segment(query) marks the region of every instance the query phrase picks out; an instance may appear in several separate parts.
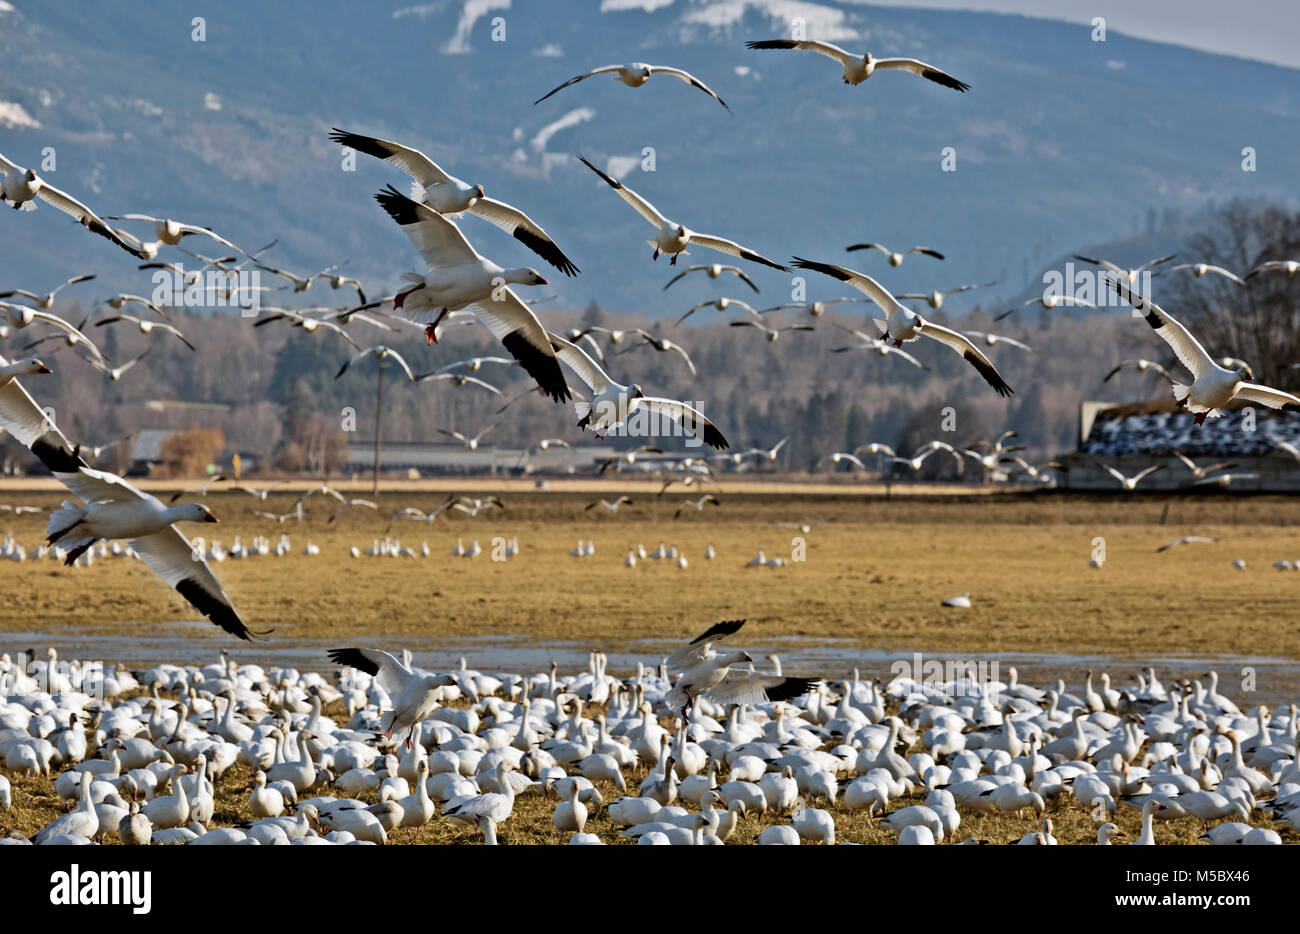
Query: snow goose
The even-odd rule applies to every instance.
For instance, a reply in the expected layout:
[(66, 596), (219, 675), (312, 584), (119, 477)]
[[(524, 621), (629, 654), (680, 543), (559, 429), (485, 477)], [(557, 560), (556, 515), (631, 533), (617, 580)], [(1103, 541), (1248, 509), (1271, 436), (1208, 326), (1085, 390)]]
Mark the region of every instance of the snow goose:
[(254, 776), (254, 788), (248, 799), (249, 808), (254, 817), (259, 818), (280, 816), (285, 811), (285, 803), (283, 797), (279, 791), (267, 787), (267, 776), (265, 772), (259, 769)]
[[(930, 248), (922, 246), (915, 246), (903, 252), (896, 252), (881, 244), (872, 242), (853, 244), (846, 248), (846, 252), (873, 250), (886, 254), (890, 267), (897, 267), (901, 265), (907, 255), (917, 254), (930, 256), (939, 260), (945, 260), (944, 255)], [(921, 298), (926, 298), (922, 294)]]
[(1124, 831), (1111, 822), (1105, 822), (1098, 828), (1097, 837), (1097, 845), (1112, 845), (1111, 841), (1114, 837), (1126, 835)]
[(0, 171), (5, 175), (0, 186), (0, 200), (20, 211), (36, 210), (35, 199), (39, 198), (56, 209), (72, 217), (92, 232), (104, 237), (138, 258), (145, 258), (140, 251), (129, 245), (121, 236), (85, 205), (59, 189), (51, 186), (30, 169), (24, 169), (0, 154)]
[(1275, 409), (1300, 411), (1300, 398), (1283, 391), (1253, 383), (1254, 375), (1250, 368), (1243, 364), (1232, 370), (1218, 364), (1205, 350), (1187, 328), (1153, 302), (1135, 293), (1116, 279), (1107, 279), (1108, 283), (1121, 297), (1144, 315), (1147, 322), (1174, 351), (1183, 365), (1193, 374), (1194, 380), (1191, 386), (1174, 381), (1172, 389), (1180, 408), (1196, 413), (1195, 424), (1202, 425), (1207, 417), (1219, 417), (1223, 406), (1236, 399), (1259, 403)]
[(851, 346), (829, 348), (831, 352), (840, 353), (862, 349), (874, 351), (883, 357), (893, 355), (905, 360), (920, 369), (929, 369), (925, 365), (910, 354), (893, 346), (883, 339), (869, 334), (860, 330), (846, 327), (837, 323), (836, 327), (853, 335), (859, 341)]
[(1176, 254), (1170, 254), (1144, 263), (1136, 267), (1126, 269), (1108, 261), (1075, 254), (1074, 259), (1104, 268), (1122, 279), (1126, 284), (1131, 285), (1135, 283), (1143, 272), (1174, 259)]
[(844, 452), (833, 452), (819, 459), (814, 468), (814, 472), (818, 471), (828, 463), (832, 465), (837, 466), (842, 463), (849, 465), (859, 470), (866, 470), (865, 466), (860, 459), (850, 453)]
[(902, 300), (925, 300), (931, 308), (937, 311), (941, 309), (945, 298), (949, 296), (980, 288), (986, 288), (996, 284), (996, 282), (978, 284), (969, 284), (944, 291), (935, 290), (929, 293), (907, 293), (896, 296)]
[(1161, 546), (1157, 549), (1157, 553), (1162, 553), (1177, 547), (1194, 543), (1215, 543), (1217, 539), (1201, 536), (1184, 536), (1184, 537)]
[(17, 289), (0, 292), (0, 299), (5, 299), (17, 295), (32, 300), (38, 309), (47, 310), (52, 307), (54, 299), (58, 292), (67, 286), (86, 281), (92, 280), (97, 277), (93, 274), (83, 274), (67, 279), (48, 293), (40, 294), (21, 289)]
[(1107, 382), (1124, 368), (1133, 367), (1140, 373), (1145, 373), (1149, 370), (1155, 372), (1171, 383), (1175, 381), (1174, 377), (1161, 365), (1152, 361), (1140, 359), (1123, 360), (1108, 372), (1103, 381)]
[(750, 320), (729, 322), (731, 327), (754, 327), (762, 332), (768, 342), (776, 342), (783, 331), (814, 331), (815, 327), (811, 325), (797, 324), (774, 327), (768, 327), (760, 321)]
[(568, 798), (557, 806), (553, 814), (553, 825), (558, 831), (566, 833), (571, 832), (582, 833), (586, 823), (588, 815), (586, 806), (579, 800), (580, 788), (577, 782), (569, 782), (570, 792)]
[(495, 423), (483, 429), (473, 436), (467, 436), (460, 432), (452, 430), (437, 428), (438, 433), (450, 437), (454, 438), (462, 443), (467, 451), (471, 452), (476, 451), (482, 438), (497, 427)]
[(1221, 276), (1239, 285), (1245, 285), (1245, 280), (1236, 274), (1220, 266), (1206, 263), (1192, 263), (1188, 264), (1182, 264), (1171, 267), (1173, 271), (1192, 270), (1192, 275), (1199, 279), (1211, 273)]
[(128, 314), (120, 314), (105, 317), (95, 321), (95, 327), (101, 327), (118, 322), (126, 322), (135, 324), (141, 334), (148, 335), (155, 330), (171, 333), (192, 351), (196, 351), (195, 346), (174, 326), (166, 323), (150, 321)]
[(964, 93), (971, 86), (935, 67), (915, 59), (907, 58), (874, 58), (869, 52), (858, 56), (828, 42), (813, 40), (776, 39), (746, 42), (746, 47), (753, 50), (803, 50), (815, 52), (838, 62), (843, 67), (843, 83), (855, 86), (870, 78), (877, 69), (890, 70), (902, 70), (922, 77), (948, 88)]
[(962, 356), (1000, 396), (1009, 396), (1013, 392), (994, 366), (969, 338), (959, 332), (931, 323), (904, 306), (872, 277), (835, 265), (806, 260), (795, 257), (793, 265), (799, 268), (812, 269), (846, 282), (864, 293), (886, 313), (886, 319), (875, 322), (898, 348), (902, 343), (926, 336), (945, 344)]
[(815, 808), (807, 808), (802, 800), (796, 803), (791, 818), (791, 825), (802, 840), (818, 841), (826, 845), (833, 845), (835, 841), (835, 827), (834, 820), (830, 813), (824, 810)]
[(547, 281), (532, 268), (505, 269), (479, 255), (451, 220), (429, 207), (405, 197), (390, 187), (374, 197), (400, 227), (430, 267), (426, 275), (407, 274), (415, 284), (394, 296), (394, 305), (425, 326), (426, 341), (436, 343), (438, 323), (451, 311), (466, 307), (505, 347), (549, 397), (565, 402), (570, 394), (546, 334), (534, 313), (518, 299), (507, 283), (543, 284)]
[(939, 451), (945, 451), (953, 456), (960, 474), (964, 469), (964, 462), (960, 453), (950, 445), (944, 442), (935, 440), (928, 443), (917, 449), (912, 458), (904, 458), (890, 455), (890, 462), (903, 464), (907, 466), (913, 471), (919, 471), (928, 457)]
[(655, 247), (653, 256), (656, 260), (661, 253), (671, 255), (670, 265), (676, 265), (677, 258), (692, 243), (787, 272), (787, 267), (774, 262), (730, 240), (693, 231), (670, 220), (645, 199), (598, 168), (579, 154), (577, 158), (611, 187), (644, 218), (657, 229), (656, 239), (648, 242)]
[(979, 338), (986, 346), (991, 347), (1001, 344), (1005, 344), (1029, 352), (1033, 352), (1033, 348), (1022, 342), (1005, 336), (979, 331), (967, 331), (967, 335)]
[(589, 503), (583, 510), (588, 511), (598, 506), (602, 507), (607, 512), (612, 513), (617, 512), (620, 506), (633, 504), (633, 500), (624, 495), (617, 497), (613, 502), (603, 499)]
[(641, 87), (655, 74), (662, 74), (674, 76), (707, 94), (730, 112), (728, 105), (713, 91), (701, 81), (686, 71), (673, 67), (634, 62), (628, 64), (603, 66), (569, 79), (534, 102), (536, 106), (559, 91), (596, 75), (611, 75), (627, 86), (633, 88)]
[(214, 624), (243, 640), (252, 637), (201, 554), (173, 524), (181, 521), (218, 522), (215, 516), (199, 502), (169, 507), (117, 475), (77, 465), (78, 458), (50, 452), (39, 443), (31, 448), (46, 463), (60, 483), (85, 502), (82, 507), (66, 502), (51, 514), (47, 531), (49, 544), (66, 549), (65, 564), (70, 565), (99, 539), (125, 539), (145, 564)]
[(77, 834), (88, 839), (95, 837), (100, 829), (100, 823), (91, 794), (91, 785), (94, 779), (90, 772), (81, 772), (80, 791), (77, 807), (72, 811), (48, 823), (32, 840), (38, 846), (52, 838), (68, 834)]
[(34, 322), (39, 322), (52, 325), (63, 332), (63, 336), (69, 345), (74, 346), (84, 345), (92, 354), (95, 362), (101, 366), (107, 366), (106, 361), (99, 349), (80, 329), (54, 314), (17, 304), (0, 301), (0, 306), (6, 313), (5, 318), (10, 328), (21, 329), (26, 328)]
[(1197, 480), (1203, 479), (1209, 474), (1224, 470), (1230, 470), (1238, 465), (1233, 462), (1222, 462), (1207, 466), (1199, 466), (1193, 461), (1180, 451), (1173, 451), (1174, 456), (1190, 470)]
[(371, 358), (382, 363), (390, 359), (395, 360), (410, 382), (414, 382), (415, 378), (408, 364), (399, 352), (381, 344), (361, 350), (346, 361), (335, 375), (335, 379), (340, 378), (349, 368), (367, 358)]
[(1257, 266), (1244, 277), (1248, 280), (1262, 272), (1281, 272), (1289, 276), (1295, 275), (1300, 269), (1300, 261), (1294, 260), (1277, 260), (1263, 262)]
[(1047, 292), (1040, 296), (1028, 300), (992, 318), (995, 323), (1003, 320), (1018, 311), (1031, 305), (1037, 304), (1046, 310), (1052, 310), (1060, 306), (1091, 308), (1099, 308), (1094, 303), (1068, 295), (1062, 295), (1055, 292)]
[(194, 236), (199, 235), (207, 237), (246, 256), (245, 251), (208, 228), (179, 222), (169, 218), (158, 218), (148, 215), (135, 213), (118, 216), (107, 216), (104, 220), (127, 221), (150, 223), (155, 224), (155, 235), (161, 243), (171, 246), (177, 246), (185, 236)]
[(610, 430), (625, 423), (634, 412), (641, 410), (675, 421), (689, 434), (701, 436), (705, 443), (723, 450), (730, 445), (720, 431), (700, 412), (683, 402), (665, 398), (646, 396), (638, 384), (623, 385), (615, 382), (581, 347), (551, 333), (551, 343), (557, 358), (572, 370), (593, 392), (591, 403), (577, 403), (583, 414), (576, 426), (580, 428), (591, 428), (602, 440)]
[(1142, 806), (1142, 828), (1140, 838), (1129, 845), (1156, 845), (1154, 834), (1153, 823), (1155, 813), (1165, 809), (1166, 805), (1155, 800), (1149, 800)]
[(471, 185), (447, 173), (420, 151), (395, 142), (342, 131), (336, 128), (331, 131), (330, 140), (390, 163), (412, 178), (415, 184), (411, 195), (442, 215), (457, 215), (467, 211), (502, 229), (565, 275), (574, 276), (580, 271), (560, 249), (542, 227), (518, 209), (504, 202), (486, 197), (482, 185)]
[(444, 810), (446, 816), (462, 823), (475, 823), (484, 815), (491, 817), (498, 826), (512, 815), (516, 792), (514, 784), (510, 781), (508, 773), (515, 767), (503, 758), (496, 766), (494, 772), (497, 784), (502, 791), (482, 794), (454, 799), (448, 803)]
[(709, 505), (720, 506), (720, 501), (712, 494), (706, 494), (694, 501), (685, 501), (674, 513), (674, 519), (678, 519), (688, 510), (692, 510), (696, 512), (701, 512), (705, 505)]
[(411, 668), (390, 653), (378, 649), (353, 647), (329, 650), (328, 655), (333, 662), (355, 668), (375, 677), (379, 686), (393, 699), (393, 709), (385, 729), (385, 735), (390, 738), (395, 731), (407, 730), (405, 745), (407, 749), (413, 748), (413, 737), (415, 726), (434, 711), (438, 705), (440, 689), (457, 683), (454, 675), (441, 675)]
[(1125, 492), (1134, 492), (1139, 482), (1147, 476), (1160, 470), (1164, 469), (1164, 465), (1155, 465), (1147, 467), (1134, 476), (1129, 477), (1109, 465), (1101, 464), (1102, 469), (1118, 481)]
[(642, 337), (643, 343), (636, 344), (620, 352), (621, 355), (645, 346), (649, 346), (662, 353), (673, 352), (681, 356), (693, 376), (698, 375), (695, 365), (684, 348), (670, 340), (656, 337), (641, 330), (638, 336)]
[(801, 697), (821, 681), (817, 679), (765, 675), (749, 670), (731, 670), (731, 665), (753, 660), (745, 651), (718, 652), (713, 649), (713, 643), (727, 638), (743, 628), (746, 620), (730, 620), (717, 623), (668, 657), (669, 668), (681, 672), (665, 700), (671, 706), (680, 706), (687, 711), (695, 698), (707, 695), (717, 703), (737, 703), (758, 704)]
[(714, 263), (705, 265), (693, 265), (673, 277), (663, 288), (665, 290), (691, 272), (705, 271), (710, 279), (717, 279), (724, 273), (732, 274), (743, 280), (755, 293), (759, 292), (758, 288), (745, 272), (738, 267)]

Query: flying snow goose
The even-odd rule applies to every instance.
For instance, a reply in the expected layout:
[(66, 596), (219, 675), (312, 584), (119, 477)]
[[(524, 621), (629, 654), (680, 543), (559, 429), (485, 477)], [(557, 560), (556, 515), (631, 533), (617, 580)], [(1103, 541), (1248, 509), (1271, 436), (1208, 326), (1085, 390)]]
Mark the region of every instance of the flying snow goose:
[(309, 334), (313, 334), (323, 328), (340, 336), (356, 350), (361, 350), (360, 346), (340, 325), (333, 321), (315, 317), (285, 309), (277, 309), (255, 321), (253, 327), (260, 327), (279, 321), (285, 321)]
[(943, 291), (936, 290), (929, 293), (907, 293), (896, 296), (902, 300), (925, 300), (933, 310), (940, 310), (946, 297), (952, 295), (980, 288), (991, 287), (995, 282), (979, 284), (970, 284)]
[(415, 184), (411, 195), (439, 214), (456, 215), (468, 211), (507, 232), (529, 249), (567, 276), (574, 276), (580, 271), (554, 242), (544, 229), (520, 210), (506, 203), (486, 197), (482, 184), (472, 186), (446, 172), (420, 151), (394, 142), (333, 129), (329, 137), (340, 144), (390, 163), (412, 178)]
[(753, 50), (803, 50), (812, 51), (837, 61), (843, 68), (843, 83), (856, 86), (869, 78), (878, 69), (891, 70), (903, 70), (922, 77), (948, 88), (965, 93), (971, 86), (928, 64), (912, 58), (874, 58), (869, 52), (858, 56), (828, 42), (813, 40), (776, 39), (746, 42), (746, 47)]
[(1013, 308), (994, 317), (994, 323), (1001, 321), (1018, 311), (1036, 303), (1046, 310), (1052, 310), (1060, 306), (1095, 308), (1099, 307), (1091, 302), (1068, 295), (1064, 295), (1054, 292), (1046, 292), (1042, 295), (1028, 300)]
[(570, 399), (570, 393), (545, 332), (535, 314), (503, 283), (544, 284), (546, 280), (532, 268), (504, 269), (479, 255), (453, 222), (431, 208), (401, 195), (391, 187), (375, 196), (380, 205), (404, 231), (430, 268), (426, 275), (407, 274), (416, 284), (396, 295), (394, 306), (414, 311), (412, 319), (426, 324), (426, 341), (437, 341), (437, 325), (450, 311), (468, 307), (555, 402)]
[(349, 647), (328, 650), (328, 657), (332, 662), (357, 669), (375, 677), (378, 686), (386, 692), (392, 701), (393, 708), (385, 727), (385, 736), (391, 739), (394, 732), (408, 731), (404, 743), (407, 749), (413, 748), (413, 734), (416, 725), (431, 714), (437, 707), (441, 688), (456, 684), (455, 676), (432, 673), (410, 667), (388, 652), (372, 648)]
[(1287, 392), (1254, 383), (1254, 375), (1249, 366), (1242, 364), (1233, 369), (1220, 366), (1205, 350), (1187, 328), (1153, 302), (1135, 293), (1116, 279), (1108, 279), (1110, 286), (1126, 301), (1139, 311), (1144, 312), (1147, 323), (1174, 351), (1183, 366), (1193, 374), (1194, 380), (1190, 386), (1174, 381), (1172, 388), (1179, 407), (1195, 413), (1195, 424), (1202, 425), (1207, 417), (1219, 417), (1222, 408), (1236, 398), (1278, 409), (1300, 412), (1300, 398)]
[(429, 381), (436, 382), (449, 382), (457, 388), (462, 388), (468, 385), (484, 389), (495, 395), (502, 395), (500, 389), (483, 380), (465, 373), (440, 372), (431, 372), (414, 376), (417, 383)]
[(671, 255), (670, 265), (676, 265), (677, 258), (692, 243), (787, 272), (787, 267), (774, 262), (730, 240), (693, 231), (670, 220), (645, 199), (598, 168), (579, 154), (578, 159), (595, 173), (611, 187), (645, 219), (657, 229), (656, 239), (648, 241), (654, 248), (653, 258), (657, 259), (661, 253)]
[(858, 339), (858, 343), (851, 346), (829, 348), (831, 352), (838, 353), (848, 352), (862, 349), (876, 352), (883, 357), (892, 355), (904, 360), (921, 369), (929, 369), (908, 352), (897, 348), (880, 338), (859, 330), (847, 327), (836, 323), (836, 327), (849, 333)]
[(835, 452), (822, 457), (816, 464), (814, 471), (818, 470), (827, 463), (830, 463), (837, 466), (841, 463), (847, 463), (855, 467), (859, 470), (866, 470), (865, 465), (857, 457), (850, 453), (840, 452)]
[(1204, 263), (1190, 263), (1188, 264), (1181, 264), (1171, 267), (1172, 271), (1191, 270), (1193, 275), (1198, 279), (1212, 273), (1226, 278), (1239, 285), (1245, 285), (1245, 279), (1221, 266)]
[(616, 512), (620, 506), (626, 504), (631, 505), (634, 501), (627, 496), (623, 495), (611, 502), (603, 499), (587, 504), (583, 511), (589, 511), (598, 506), (603, 507), (605, 511), (612, 513)]
[(900, 303), (893, 295), (870, 276), (835, 265), (811, 261), (795, 257), (793, 265), (799, 268), (812, 269), (846, 282), (864, 293), (886, 313), (886, 319), (875, 321), (898, 348), (904, 343), (925, 335), (946, 345), (964, 357), (998, 394), (1005, 397), (1014, 392), (990, 361), (969, 338), (958, 332), (927, 321)]
[(217, 234), (208, 228), (179, 222), (169, 218), (158, 218), (143, 214), (129, 214), (118, 216), (108, 216), (105, 220), (120, 220), (153, 223), (155, 227), (155, 235), (161, 243), (176, 247), (186, 235), (199, 235), (207, 237), (242, 254), (247, 255), (242, 249)]
[(634, 88), (641, 87), (655, 74), (662, 74), (674, 76), (709, 95), (730, 113), (730, 108), (717, 94), (701, 81), (686, 71), (674, 67), (651, 65), (643, 63), (631, 63), (623, 65), (612, 65), (600, 67), (570, 79), (535, 101), (536, 105), (563, 89), (594, 76), (606, 74), (611, 75), (629, 87)]
[(713, 649), (713, 643), (735, 634), (745, 624), (746, 620), (730, 620), (717, 623), (669, 656), (668, 667), (681, 673), (665, 699), (669, 705), (688, 708), (695, 698), (707, 695), (717, 703), (759, 704), (796, 698), (801, 696), (820, 683), (819, 679), (799, 678), (759, 674), (751, 670), (731, 670), (730, 665), (753, 661), (745, 651), (718, 652)]
[(47, 374), (52, 371), (39, 360), (31, 357), (11, 363), (0, 355), (0, 426), (27, 448), (52, 470), (72, 471), (86, 465), (79, 452), (57, 428), (51, 416), (39, 406), (18, 381), (18, 376)]
[(354, 498), (350, 498), (343, 501), (340, 505), (327, 521), (327, 523), (334, 523), (345, 510), (355, 507), (370, 508), (377, 511), (379, 506), (372, 501)]
[(1218, 474), (1193, 481), (1189, 486), (1217, 486), (1223, 488), (1229, 488), (1234, 481), (1248, 481), (1258, 479), (1258, 473), (1239, 473), (1237, 474)]
[(689, 310), (675, 323), (679, 325), (696, 312), (706, 308), (712, 308), (720, 312), (725, 312), (734, 306), (745, 311), (755, 318), (759, 319), (759, 313), (746, 302), (729, 298), (724, 297), (700, 303)]
[(663, 288), (665, 290), (690, 273), (700, 271), (705, 271), (710, 279), (718, 279), (724, 272), (735, 275), (748, 285), (754, 292), (758, 293), (759, 289), (743, 270), (736, 266), (716, 264), (693, 265), (673, 277)]
[(382, 363), (389, 359), (395, 360), (411, 382), (415, 382), (415, 378), (408, 364), (400, 354), (386, 345), (378, 345), (363, 349), (346, 361), (336, 374), (335, 379), (339, 378), (352, 366), (366, 358), (372, 358)]
[(61, 330), (73, 345), (84, 344), (91, 352), (98, 363), (102, 365), (106, 364), (105, 358), (94, 343), (79, 329), (67, 321), (49, 312), (37, 310), (26, 306), (0, 301), (0, 307), (6, 311), (6, 320), (9, 326), (16, 329), (23, 329), (35, 322), (47, 323)]
[(961, 453), (947, 443), (935, 440), (928, 443), (917, 449), (911, 459), (892, 456), (891, 462), (904, 464), (914, 471), (918, 471), (929, 456), (940, 450), (945, 451), (953, 456), (957, 464), (958, 472), (962, 472), (965, 466)]
[(473, 436), (467, 436), (460, 432), (452, 430), (437, 428), (438, 433), (454, 438), (463, 444), (466, 450), (471, 452), (476, 451), (482, 438), (497, 427), (497, 424), (493, 424), (483, 429)]
[(1203, 479), (1209, 474), (1224, 470), (1230, 470), (1238, 465), (1234, 462), (1221, 462), (1207, 466), (1199, 466), (1193, 461), (1180, 451), (1174, 451), (1174, 456), (1184, 464), (1193, 474), (1196, 479)]
[(697, 375), (696, 367), (685, 349), (678, 344), (670, 340), (656, 337), (643, 331), (639, 335), (644, 343), (634, 345), (620, 352), (620, 354), (629, 352), (643, 346), (650, 346), (660, 353), (674, 352), (681, 356), (693, 376)]
[(1157, 549), (1157, 553), (1162, 553), (1171, 549), (1185, 545), (1195, 543), (1215, 543), (1217, 540), (1213, 538), (1201, 536), (1184, 536), (1184, 537), (1161, 546)]
[(101, 318), (95, 322), (95, 327), (101, 327), (118, 322), (126, 322), (135, 324), (141, 334), (149, 335), (154, 329), (171, 333), (192, 351), (196, 351), (195, 347), (174, 325), (146, 320), (133, 315), (125, 314), (119, 314)]
[(675, 511), (674, 516), (675, 520), (680, 518), (682, 514), (689, 510), (693, 510), (700, 513), (706, 505), (720, 506), (720, 501), (712, 494), (706, 494), (694, 501), (687, 500)]
[(908, 250), (901, 252), (896, 252), (879, 243), (870, 242), (853, 244), (846, 248), (846, 252), (865, 250), (875, 250), (883, 253), (887, 256), (890, 266), (897, 267), (901, 265), (907, 255), (915, 253), (929, 256), (941, 260), (945, 258), (943, 254), (930, 248), (922, 246), (915, 246)]
[(509, 358), (497, 356), (479, 356), (457, 361), (439, 368), (434, 372), (439, 374), (462, 368), (469, 372), (474, 373), (478, 372), (484, 364), (491, 363), (509, 366), (516, 366), (517, 362)]
[(873, 456), (878, 455), (882, 455), (891, 458), (896, 456), (895, 450), (891, 447), (883, 443), (877, 442), (873, 442), (860, 446), (854, 449), (853, 454), (860, 457), (863, 452)]
[(1131, 477), (1126, 476), (1111, 466), (1103, 464), (1102, 468), (1120, 483), (1123, 490), (1130, 492), (1134, 491), (1140, 481), (1148, 475), (1163, 469), (1165, 465), (1155, 465), (1148, 467)]
[(92, 280), (97, 277), (93, 274), (84, 274), (67, 279), (48, 293), (38, 294), (22, 289), (16, 289), (0, 293), (0, 299), (9, 298), (16, 295), (32, 300), (38, 309), (46, 310), (52, 307), (54, 299), (58, 292), (67, 286), (81, 282)]
[(1109, 371), (1102, 382), (1107, 382), (1124, 368), (1133, 367), (1140, 373), (1145, 373), (1149, 370), (1156, 372), (1169, 382), (1175, 382), (1174, 378), (1161, 364), (1141, 358), (1122, 361)]
[(166, 314), (149, 300), (137, 295), (124, 293), (121, 293), (108, 299), (106, 303), (115, 310), (119, 310), (130, 303), (135, 303), (139, 304), (153, 312), (163, 319), (167, 318)]
[(1257, 266), (1244, 277), (1248, 280), (1263, 272), (1281, 272), (1289, 276), (1295, 275), (1300, 269), (1300, 260), (1276, 260), (1262, 263)]
[(1131, 285), (1136, 281), (1141, 273), (1174, 259), (1177, 254), (1172, 254), (1148, 261), (1136, 267), (1125, 269), (1109, 261), (1075, 254), (1074, 259), (1101, 267), (1122, 278), (1125, 283)]
[(611, 429), (623, 424), (636, 410), (644, 409), (677, 422), (688, 433), (701, 437), (705, 443), (718, 449), (726, 449), (730, 445), (713, 423), (697, 410), (683, 402), (660, 397), (647, 397), (638, 384), (623, 385), (617, 383), (580, 347), (552, 333), (551, 340), (558, 358), (586, 383), (594, 394), (591, 403), (577, 403), (584, 412), (576, 427), (593, 429), (602, 440)]
[(991, 347), (1001, 344), (1006, 344), (1029, 352), (1033, 352), (1033, 348), (1022, 342), (1005, 336), (979, 331), (969, 331), (965, 332), (970, 336), (980, 338), (986, 346)]
[(138, 258), (144, 258), (141, 253), (126, 242), (121, 236), (85, 205), (59, 189), (51, 186), (30, 169), (24, 169), (0, 154), (0, 171), (5, 175), (0, 186), (0, 200), (21, 211), (31, 211), (36, 209), (35, 199), (39, 198), (58, 210), (72, 217), (92, 232), (104, 237)]
[(780, 326), (773, 328), (765, 325), (760, 321), (752, 320), (730, 321), (730, 327), (753, 327), (763, 332), (767, 342), (776, 342), (779, 338), (781, 333), (787, 331), (815, 331), (815, 326), (798, 324)]
[(201, 554), (173, 524), (181, 521), (218, 522), (215, 516), (200, 503), (188, 503), (170, 507), (116, 475), (82, 466), (72, 471), (61, 457), (47, 463), (57, 479), (86, 504), (79, 507), (66, 502), (51, 514), (47, 543), (67, 549), (64, 563), (70, 565), (99, 539), (126, 539), (145, 564), (214, 624), (243, 640), (252, 637)]
[(774, 522), (773, 525), (777, 527), (795, 529), (806, 535), (810, 534), (812, 529), (820, 525), (832, 522), (837, 521), (837, 517), (831, 517), (798, 523), (784, 522)]
[(146, 357), (151, 351), (148, 349), (134, 358), (116, 367), (110, 368), (103, 366), (96, 366), (110, 381), (115, 382), (119, 381), (125, 373)]

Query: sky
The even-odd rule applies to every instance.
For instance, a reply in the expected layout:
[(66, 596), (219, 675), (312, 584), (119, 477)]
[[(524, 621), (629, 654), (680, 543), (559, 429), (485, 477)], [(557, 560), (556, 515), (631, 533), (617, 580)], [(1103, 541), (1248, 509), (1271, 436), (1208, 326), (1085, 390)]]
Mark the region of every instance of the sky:
[(1088, 24), (1097, 16), (1105, 17), (1108, 28), (1134, 37), (1252, 59), (1300, 69), (1300, 0), (904, 0), (882, 5), (1008, 13)]

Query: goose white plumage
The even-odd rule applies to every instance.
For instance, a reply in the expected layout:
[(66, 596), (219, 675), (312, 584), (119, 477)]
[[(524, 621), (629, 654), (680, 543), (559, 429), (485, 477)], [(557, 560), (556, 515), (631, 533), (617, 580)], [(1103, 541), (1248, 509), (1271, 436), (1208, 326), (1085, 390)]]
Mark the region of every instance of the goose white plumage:
[(675, 67), (637, 63), (603, 66), (569, 79), (534, 102), (538, 104), (565, 88), (597, 75), (611, 75), (627, 86), (633, 88), (642, 87), (654, 74), (662, 74), (674, 76), (707, 94), (730, 112), (729, 106), (711, 89), (701, 81), (686, 71)]
[(869, 52), (859, 56), (828, 42), (813, 40), (776, 39), (746, 42), (746, 47), (752, 50), (799, 50), (812, 51), (838, 62), (843, 67), (843, 83), (856, 86), (868, 79), (878, 70), (900, 70), (917, 75), (943, 86), (963, 93), (970, 89), (970, 85), (927, 63), (912, 58), (875, 58)]

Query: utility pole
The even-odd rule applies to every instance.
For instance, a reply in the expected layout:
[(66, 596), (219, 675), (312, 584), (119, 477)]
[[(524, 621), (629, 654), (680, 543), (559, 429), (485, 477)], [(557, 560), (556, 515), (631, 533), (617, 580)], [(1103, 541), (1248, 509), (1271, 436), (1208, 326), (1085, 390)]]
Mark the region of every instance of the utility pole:
[(378, 494), (380, 457), (381, 449), (383, 384), (385, 361), (381, 358), (378, 363), (374, 450), (373, 472), (372, 479), (372, 494)]

